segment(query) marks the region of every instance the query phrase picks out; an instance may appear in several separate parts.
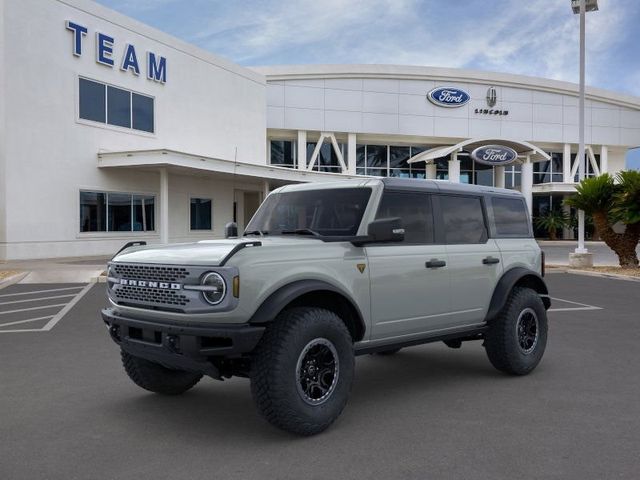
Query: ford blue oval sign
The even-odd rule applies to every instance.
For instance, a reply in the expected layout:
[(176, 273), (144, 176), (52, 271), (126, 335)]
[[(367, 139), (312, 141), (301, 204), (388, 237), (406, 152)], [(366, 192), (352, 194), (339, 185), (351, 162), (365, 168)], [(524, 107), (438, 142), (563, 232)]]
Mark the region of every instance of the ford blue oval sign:
[(516, 151), (510, 147), (499, 145), (488, 145), (486, 146), (478, 147), (471, 152), (471, 158), (477, 162), (487, 165), (506, 165), (515, 161), (518, 155)]
[(439, 106), (452, 108), (455, 107), (460, 107), (466, 104), (470, 99), (470, 95), (465, 91), (461, 89), (453, 87), (438, 87), (427, 93), (427, 98), (433, 103)]

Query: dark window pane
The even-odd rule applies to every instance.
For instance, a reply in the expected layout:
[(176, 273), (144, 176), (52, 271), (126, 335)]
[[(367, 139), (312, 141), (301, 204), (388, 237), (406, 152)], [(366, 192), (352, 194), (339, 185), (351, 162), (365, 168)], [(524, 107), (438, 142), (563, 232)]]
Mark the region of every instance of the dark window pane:
[(93, 121), (105, 123), (106, 119), (105, 108), (105, 85), (95, 82), (80, 78), (79, 81), (79, 114), (80, 118)]
[(132, 231), (131, 213), (132, 207), (132, 196), (128, 194), (122, 194), (110, 193), (108, 196), (108, 231)]
[(272, 140), (270, 143), (271, 155), (271, 164), (286, 167), (293, 168), (296, 166), (295, 157), (295, 142), (289, 141)]
[(151, 196), (133, 195), (133, 210), (134, 214), (133, 229), (135, 231), (155, 231), (155, 197)]
[(365, 167), (365, 146), (363, 145), (357, 145), (356, 152), (356, 166), (359, 167)]
[(528, 216), (525, 201), (519, 198), (501, 198), (495, 197), (491, 199), (496, 230), (496, 234), (500, 236), (505, 236), (530, 237), (530, 230)]
[(552, 170), (553, 174), (558, 173), (562, 174), (563, 170), (563, 154), (561, 153), (555, 152), (551, 154), (552, 158), (551, 162), (552, 164)]
[(107, 123), (112, 125), (130, 128), (131, 126), (131, 107), (130, 92), (125, 90), (109, 86), (107, 92)]
[(212, 200), (210, 199), (192, 198), (190, 204), (190, 220), (191, 230), (211, 230), (212, 208)]
[(364, 168), (357, 168), (356, 170), (356, 174), (359, 175), (366, 175), (366, 172)]
[(269, 196), (263, 203), (247, 226), (246, 231), (259, 230), (272, 235), (277, 235), (284, 231), (291, 231), (301, 229), (310, 229), (326, 236), (354, 236), (357, 232), (371, 193), (371, 189), (365, 188), (333, 188), (314, 190), (285, 192)]
[(387, 160), (387, 145), (367, 145), (367, 167), (379, 168), (383, 168), (385, 171), (384, 176), (386, 176)]
[(367, 168), (367, 175), (371, 176), (386, 177), (387, 175), (387, 169), (371, 168)]
[(398, 168), (403, 169), (409, 169), (409, 165), (407, 161), (410, 157), (410, 147), (391, 146), (389, 149), (389, 165), (390, 169)]
[(132, 126), (134, 129), (154, 133), (154, 99), (146, 96), (133, 93), (132, 96), (132, 104), (133, 112), (132, 110), (133, 124)]
[(375, 218), (387, 218), (400, 217), (405, 231), (405, 237), (404, 242), (411, 244), (425, 244), (434, 242), (433, 218), (429, 194), (413, 193), (385, 192), (382, 199)]
[(106, 196), (104, 193), (94, 192), (80, 192), (80, 231), (85, 232), (106, 231)]
[(475, 197), (453, 196), (445, 196), (440, 196), (440, 203), (445, 230), (445, 239), (448, 244), (464, 244), (483, 243), (487, 240), (487, 235), (480, 198)]

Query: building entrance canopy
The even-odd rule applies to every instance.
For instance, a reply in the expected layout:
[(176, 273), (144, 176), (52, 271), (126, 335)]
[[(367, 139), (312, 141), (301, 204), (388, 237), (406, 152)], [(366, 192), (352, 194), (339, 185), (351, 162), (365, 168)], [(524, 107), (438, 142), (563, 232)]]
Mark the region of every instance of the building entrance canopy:
[(421, 162), (429, 163), (433, 163), (436, 159), (449, 156), (453, 153), (464, 150), (471, 151), (479, 147), (490, 145), (500, 145), (509, 147), (516, 151), (519, 157), (524, 158), (528, 157), (532, 161), (538, 161), (549, 160), (550, 156), (538, 147), (528, 142), (496, 138), (476, 138), (472, 139), (468, 139), (451, 146), (441, 146), (430, 149), (420, 153), (407, 160), (409, 164)]

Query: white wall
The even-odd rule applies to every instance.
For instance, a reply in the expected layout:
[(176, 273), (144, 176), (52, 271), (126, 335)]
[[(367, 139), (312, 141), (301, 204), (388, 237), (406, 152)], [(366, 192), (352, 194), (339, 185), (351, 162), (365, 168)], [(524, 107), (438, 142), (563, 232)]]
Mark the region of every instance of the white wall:
[[(26, 258), (112, 252), (112, 245), (123, 243), (121, 234), (79, 234), (79, 188), (158, 194), (159, 179), (157, 174), (139, 171), (108, 171), (97, 168), (97, 152), (166, 148), (233, 161), (236, 148), (238, 161), (263, 164), (265, 160), (265, 82), (263, 77), (86, 0), (20, 0), (0, 3), (4, 8), (1, 24), (5, 27), (0, 40), (10, 45), (0, 66), (6, 70), (2, 92), (7, 121), (1, 130), (4, 138), (0, 145), (7, 160), (6, 170), (0, 179), (6, 189), (6, 202), (0, 202), (0, 220), (6, 207), (6, 240), (0, 237), (9, 258)], [(79, 75), (155, 97), (156, 134), (150, 135), (97, 125), (88, 125), (77, 120), (77, 88)], [(146, 79), (146, 50), (167, 58), (167, 83), (163, 84)], [(115, 38), (114, 54), (115, 68), (96, 63), (96, 30)], [(135, 45), (142, 71), (140, 77), (117, 68), (127, 43)], [(72, 54), (73, 34), (64, 27), (67, 19), (89, 28), (80, 58)]]

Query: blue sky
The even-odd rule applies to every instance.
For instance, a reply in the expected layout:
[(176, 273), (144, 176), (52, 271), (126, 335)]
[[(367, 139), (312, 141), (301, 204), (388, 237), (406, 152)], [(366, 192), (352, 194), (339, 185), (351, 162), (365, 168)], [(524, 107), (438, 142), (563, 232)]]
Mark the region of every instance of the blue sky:
[[(217, 0), (97, 0), (102, 4), (205, 49), (244, 65), (351, 63), (405, 64), (472, 68), (537, 76), (578, 82), (578, 16), (571, 14), (570, 0)], [(598, 87), (640, 96), (640, 2), (636, 0), (599, 0), (600, 11), (587, 14), (587, 84)], [(631, 167), (640, 168), (640, 150), (630, 154)]]

